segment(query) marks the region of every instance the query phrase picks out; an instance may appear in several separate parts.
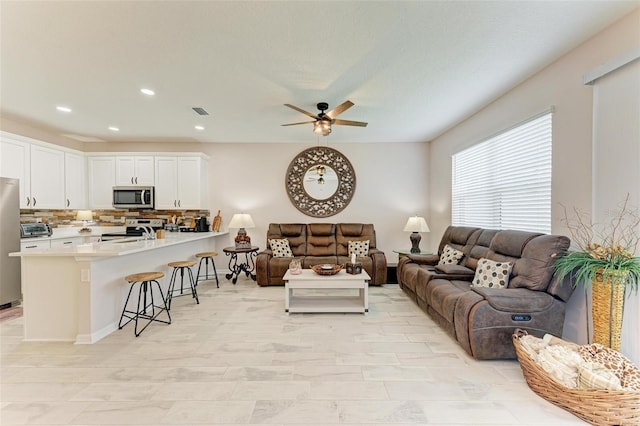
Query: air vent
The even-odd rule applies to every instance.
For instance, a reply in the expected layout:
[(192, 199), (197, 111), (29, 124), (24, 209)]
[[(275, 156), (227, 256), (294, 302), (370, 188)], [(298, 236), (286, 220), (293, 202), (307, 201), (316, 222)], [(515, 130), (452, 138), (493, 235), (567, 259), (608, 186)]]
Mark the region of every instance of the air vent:
[(196, 107), (192, 108), (197, 114), (202, 115), (209, 115), (209, 113), (203, 108), (199, 107)]

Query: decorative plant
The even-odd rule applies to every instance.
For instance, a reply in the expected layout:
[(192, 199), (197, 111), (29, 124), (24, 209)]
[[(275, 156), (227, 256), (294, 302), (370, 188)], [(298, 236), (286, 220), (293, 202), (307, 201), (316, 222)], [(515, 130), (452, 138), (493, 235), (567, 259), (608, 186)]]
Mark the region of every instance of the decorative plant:
[(575, 278), (574, 286), (587, 285), (598, 275), (602, 275), (606, 279), (611, 276), (624, 277), (622, 282), (628, 290), (637, 291), (640, 278), (640, 258), (635, 256), (636, 251), (640, 242), (640, 215), (637, 211), (629, 207), (629, 194), (620, 208), (608, 223), (598, 224), (593, 224), (589, 214), (574, 207), (575, 220), (570, 219), (565, 208), (564, 213), (564, 222), (569, 230), (572, 241), (579, 249), (575, 251), (568, 251), (555, 262), (556, 273), (562, 278), (570, 274)]
[(620, 209), (612, 215), (612, 219), (606, 224), (592, 224), (590, 215), (574, 208), (575, 219), (570, 220), (565, 207), (564, 220), (572, 239), (578, 250), (565, 252), (555, 263), (555, 270), (561, 279), (568, 275), (573, 278), (573, 286), (591, 286), (592, 298), (593, 341), (619, 351), (621, 344), (621, 334), (625, 292), (637, 291), (640, 278), (640, 258), (635, 256), (640, 240), (640, 214), (628, 206), (629, 196), (628, 194)]

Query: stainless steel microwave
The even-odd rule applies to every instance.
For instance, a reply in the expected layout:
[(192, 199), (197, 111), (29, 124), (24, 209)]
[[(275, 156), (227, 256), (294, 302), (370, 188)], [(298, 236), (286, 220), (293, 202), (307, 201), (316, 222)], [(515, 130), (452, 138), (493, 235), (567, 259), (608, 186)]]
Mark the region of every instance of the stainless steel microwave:
[(113, 188), (113, 208), (133, 208), (150, 209), (154, 208), (155, 194), (155, 189), (151, 186), (117, 186)]

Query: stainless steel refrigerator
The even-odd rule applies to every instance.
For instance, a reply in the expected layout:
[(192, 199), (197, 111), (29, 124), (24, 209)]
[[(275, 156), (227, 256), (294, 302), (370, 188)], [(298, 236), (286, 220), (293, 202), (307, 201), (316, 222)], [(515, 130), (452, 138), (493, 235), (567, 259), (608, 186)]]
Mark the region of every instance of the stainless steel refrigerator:
[(20, 257), (9, 257), (8, 253), (20, 251), (20, 221), (19, 198), (19, 179), (4, 178), (0, 177), (0, 306), (9, 304), (21, 300), (21, 280)]

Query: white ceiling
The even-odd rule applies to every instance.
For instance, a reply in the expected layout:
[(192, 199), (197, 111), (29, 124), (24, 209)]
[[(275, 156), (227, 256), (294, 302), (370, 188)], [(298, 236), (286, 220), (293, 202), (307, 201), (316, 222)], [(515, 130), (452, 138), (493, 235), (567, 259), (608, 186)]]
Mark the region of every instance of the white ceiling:
[[(348, 99), (356, 104), (338, 118), (369, 122), (368, 128), (334, 126), (330, 142), (410, 142), (431, 140), (640, 5), (639, 1), (423, 1), (283, 1), (204, 1), (198, 2), (176, 1), (2, 1), (1, 5), (0, 111), (8, 117), (60, 133), (113, 141), (282, 142), (317, 141), (310, 124), (288, 127), (280, 124), (309, 120), (306, 116), (282, 105), (288, 102), (316, 114), (316, 102), (327, 101), (331, 108)], [(204, 107), (211, 115), (207, 117), (196, 116), (191, 107)], [(138, 92), (144, 86), (157, 91), (151, 99)], [(56, 104), (72, 107), (73, 113), (58, 113)], [(122, 129), (117, 134), (107, 129), (112, 125)], [(197, 123), (206, 127), (202, 132), (193, 129)]]

